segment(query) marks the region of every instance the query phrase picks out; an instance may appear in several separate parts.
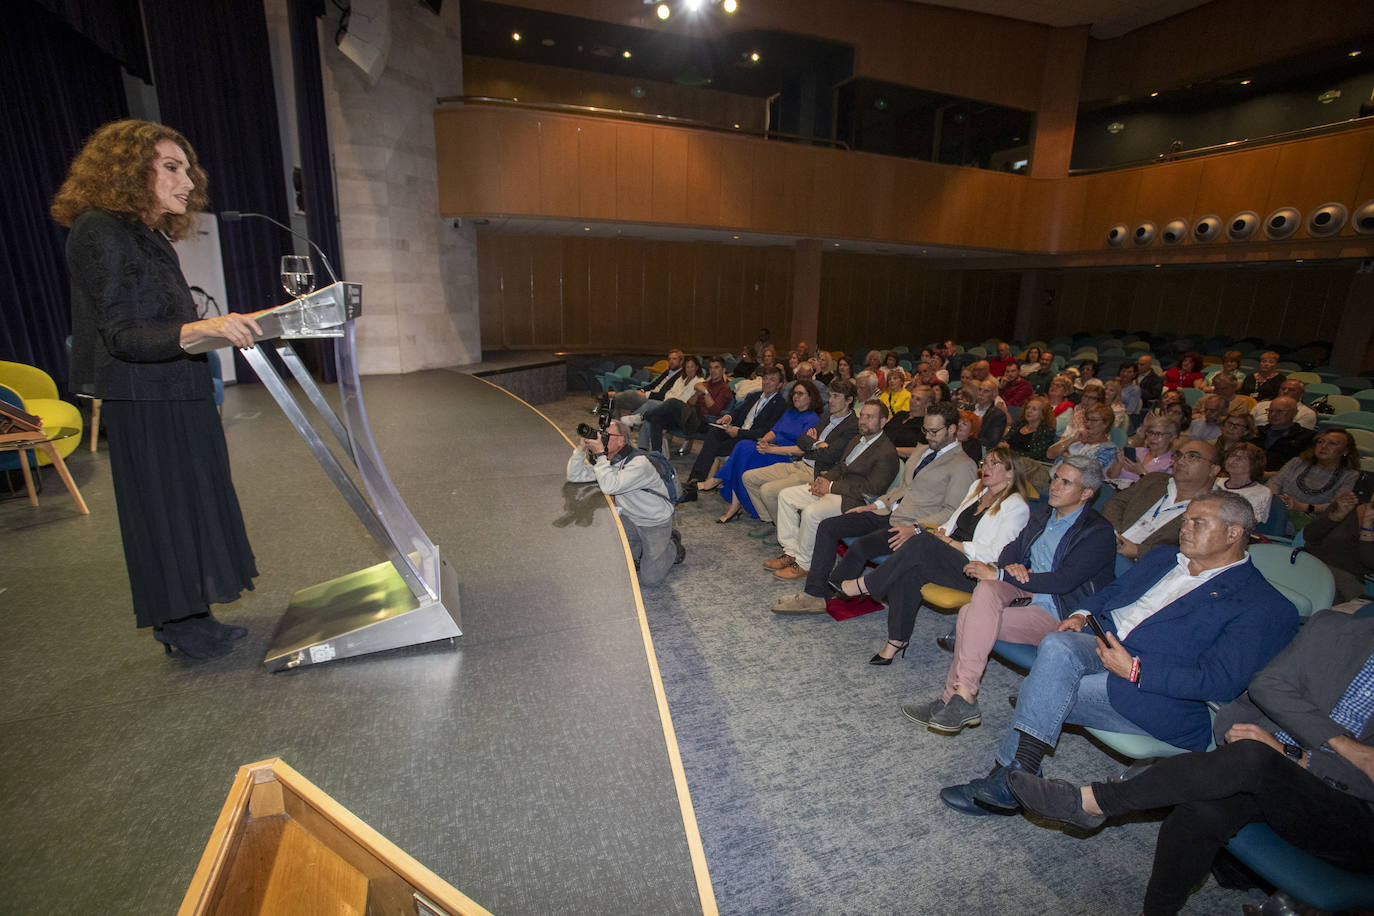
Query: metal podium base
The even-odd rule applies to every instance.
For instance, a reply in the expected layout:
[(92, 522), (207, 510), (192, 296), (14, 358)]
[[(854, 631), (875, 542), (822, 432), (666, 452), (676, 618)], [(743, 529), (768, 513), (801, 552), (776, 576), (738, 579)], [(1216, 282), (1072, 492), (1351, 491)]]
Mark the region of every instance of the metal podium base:
[(389, 561), (295, 592), (263, 663), (269, 670), (278, 671), (454, 637), (462, 635), (457, 576), (448, 563), (440, 559), (440, 600), (418, 601)]

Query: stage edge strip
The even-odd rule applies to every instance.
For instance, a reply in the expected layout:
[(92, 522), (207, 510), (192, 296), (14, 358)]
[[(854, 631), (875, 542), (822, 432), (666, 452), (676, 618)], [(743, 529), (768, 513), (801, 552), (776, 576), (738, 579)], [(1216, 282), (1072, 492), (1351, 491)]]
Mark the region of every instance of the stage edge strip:
[[(702, 908), (703, 916), (717, 916), (718, 912), (701, 839), (675, 733), (662, 683), (637, 574), (626, 535), (609, 496), (604, 496), (611, 508), (611, 515), (615, 520), (630, 577), (634, 599), (654, 692), (658, 706), (669, 759)], [(521, 403), (545, 421), (572, 447), (577, 446), (547, 415), (515, 394), (484, 378), (471, 376)]]

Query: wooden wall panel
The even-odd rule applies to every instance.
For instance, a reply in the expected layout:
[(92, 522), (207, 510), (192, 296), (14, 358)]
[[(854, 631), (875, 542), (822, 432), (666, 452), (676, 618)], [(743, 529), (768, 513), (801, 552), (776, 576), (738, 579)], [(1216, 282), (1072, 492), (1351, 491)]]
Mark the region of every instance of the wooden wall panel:
[(704, 226), (715, 226), (721, 222), (721, 184), (722, 180), (721, 137), (703, 132), (690, 132), (688, 138), (686, 172), (686, 223)]
[(786, 231), (786, 198), (788, 191), (783, 163), (783, 153), (777, 146), (765, 151), (755, 150), (751, 160), (752, 186), (751, 194), (752, 202), (748, 226), (754, 229), (773, 232)]
[(1249, 151), (1245, 154), (1232, 154), (1205, 158), (1203, 162), (1203, 173), (1191, 221), (1210, 214), (1216, 214), (1225, 224), (1237, 213), (1259, 206), (1268, 199), (1280, 151), (1276, 146)]
[(1118, 222), (1124, 222), (1133, 230), (1132, 216), (1139, 193), (1140, 170), (1133, 169), (1086, 176), (1076, 180), (1082, 182), (1084, 195), (1080, 227), (1076, 248), (1092, 250), (1105, 247), (1106, 235), (1111, 226)]
[(585, 119), (587, 123), (579, 125), (578, 163), (579, 167), (579, 195), (582, 217), (589, 219), (615, 219), (617, 214), (617, 128), (614, 122)]
[(500, 237), (490, 233), (478, 233), (476, 239), (478, 270), (478, 287), (481, 349), (499, 349), (505, 346), (503, 322), (504, 307), (501, 284), (503, 275), (501, 255), (502, 241)]
[(667, 291), (665, 301), (669, 338), (677, 340), (690, 340), (691, 328), (693, 319), (692, 312), (695, 300), (695, 265), (694, 249), (697, 243), (684, 243), (666, 246), (667, 258)]
[(544, 236), (530, 239), (531, 259), (531, 327), (532, 343), (542, 347), (557, 347), (565, 342), (563, 320), (564, 311), (563, 292), (563, 266), (562, 251), (570, 240), (558, 237)]
[(506, 346), (531, 346), (535, 344), (532, 319), (532, 249), (528, 243), (519, 238), (506, 238), (502, 240), (500, 258), (503, 341)]
[(587, 344), (594, 345), (602, 341), (619, 341), (619, 293), (618, 248), (613, 244), (604, 244), (596, 240), (588, 240), (587, 248), (589, 312), (589, 330)]
[(689, 132), (679, 130), (653, 132), (652, 200), (651, 213), (654, 222), (683, 223), (688, 222), (686, 202), (688, 168)]
[(503, 196), (501, 192), (501, 158), (491, 154), (491, 150), (500, 150), (501, 126), (506, 119), (503, 112), (468, 108), (464, 109), (441, 109), (435, 113), (436, 141), (436, 155), (440, 177), (438, 198), (440, 211), (453, 214), (501, 212)]
[(699, 243), (691, 246), (691, 268), (694, 285), (694, 292), (689, 319), (682, 336), (682, 340), (701, 341), (719, 340), (722, 344), (734, 341), (739, 335), (733, 331), (733, 319), (725, 314), (722, 306), (719, 285), (725, 259), (721, 257), (722, 251), (720, 246)]
[(719, 205), (720, 223), (723, 227), (736, 228), (746, 228), (750, 226), (750, 211), (753, 194), (752, 144), (744, 140), (724, 139), (720, 141), (718, 160), (720, 164), (720, 201)]
[(643, 220), (652, 218), (653, 192), (653, 128), (622, 123), (616, 126), (616, 218), (623, 220)]
[(561, 251), (562, 263), (562, 334), (560, 345), (568, 347), (580, 347), (592, 344), (594, 340), (603, 338), (593, 338), (590, 331), (591, 315), (592, 264), (590, 239), (566, 239)]
[(559, 118), (551, 118), (540, 121), (539, 204), (540, 213), (576, 219), (581, 213), (579, 146), (579, 126), (574, 122)]
[(1161, 164), (1140, 172), (1136, 200), (1127, 223), (1133, 225), (1143, 220), (1151, 220), (1161, 227), (1172, 218), (1192, 216), (1204, 169), (1205, 160), (1195, 159)]
[(510, 212), (538, 212), (540, 203), (540, 125), (537, 119), (508, 120), (501, 125), (499, 150), (500, 158), (500, 187), (503, 205)]
[[(1352, 209), (1360, 203), (1353, 196), (1374, 153), (1371, 149), (1374, 134), (1340, 134), (1317, 138), (1304, 144), (1287, 144), (1280, 147), (1274, 182), (1275, 194), (1281, 205), (1295, 206), (1302, 214), (1305, 220), (1308, 213), (1325, 203), (1334, 201), (1344, 203)], [(1305, 226), (1298, 231), (1300, 235), (1307, 237)], [(1353, 229), (1346, 228), (1346, 234), (1353, 234)]]
[(619, 345), (631, 346), (643, 341), (656, 339), (662, 327), (652, 329), (654, 336), (646, 337), (644, 319), (645, 310), (658, 307), (658, 303), (652, 302), (646, 294), (649, 266), (647, 262), (647, 244), (639, 240), (616, 240), (619, 300), (618, 305), (618, 319), (613, 340)]

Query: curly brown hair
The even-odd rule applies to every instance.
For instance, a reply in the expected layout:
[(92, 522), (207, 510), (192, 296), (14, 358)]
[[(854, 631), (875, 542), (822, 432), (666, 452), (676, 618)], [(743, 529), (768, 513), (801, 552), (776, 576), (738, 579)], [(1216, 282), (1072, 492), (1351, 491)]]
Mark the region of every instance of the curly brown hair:
[[(106, 123), (90, 136), (72, 162), (66, 179), (54, 198), (50, 210), (52, 217), (61, 225), (69, 227), (81, 214), (93, 209), (103, 209), (144, 222), (175, 240), (187, 237), (192, 229), (195, 213), (206, 210), (209, 203), (207, 192), (208, 177), (199, 164), (195, 151), (182, 134), (162, 124), (134, 119)], [(154, 218), (153, 166), (156, 156), (155, 145), (164, 140), (173, 141), (185, 152), (189, 165), (187, 175), (194, 184), (184, 214), (164, 213)]]

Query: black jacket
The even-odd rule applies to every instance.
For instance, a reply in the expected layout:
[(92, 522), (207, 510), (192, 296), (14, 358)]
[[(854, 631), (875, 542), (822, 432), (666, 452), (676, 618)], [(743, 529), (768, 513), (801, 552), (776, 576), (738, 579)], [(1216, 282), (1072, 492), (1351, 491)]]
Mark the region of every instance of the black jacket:
[[(779, 390), (768, 404), (757, 415), (753, 424), (747, 429), (741, 428), (736, 438), (738, 440), (757, 440), (771, 430), (787, 409), (787, 398), (784, 391)], [(750, 394), (730, 415), (732, 425), (739, 426), (762, 395), (760, 391)]]
[(1266, 471), (1277, 472), (1290, 460), (1313, 446), (1316, 436), (1315, 431), (1306, 429), (1295, 422), (1271, 445), (1266, 445), (1270, 428), (1267, 424), (1259, 426), (1256, 434), (1250, 441), (1266, 452)]
[(199, 318), (174, 249), (162, 233), (104, 210), (91, 210), (76, 218), (65, 246), (71, 282), (72, 347), (69, 389), (75, 394), (115, 400), (194, 400), (211, 397), (213, 389), (206, 355), (187, 355), (179, 345), (181, 326)]

